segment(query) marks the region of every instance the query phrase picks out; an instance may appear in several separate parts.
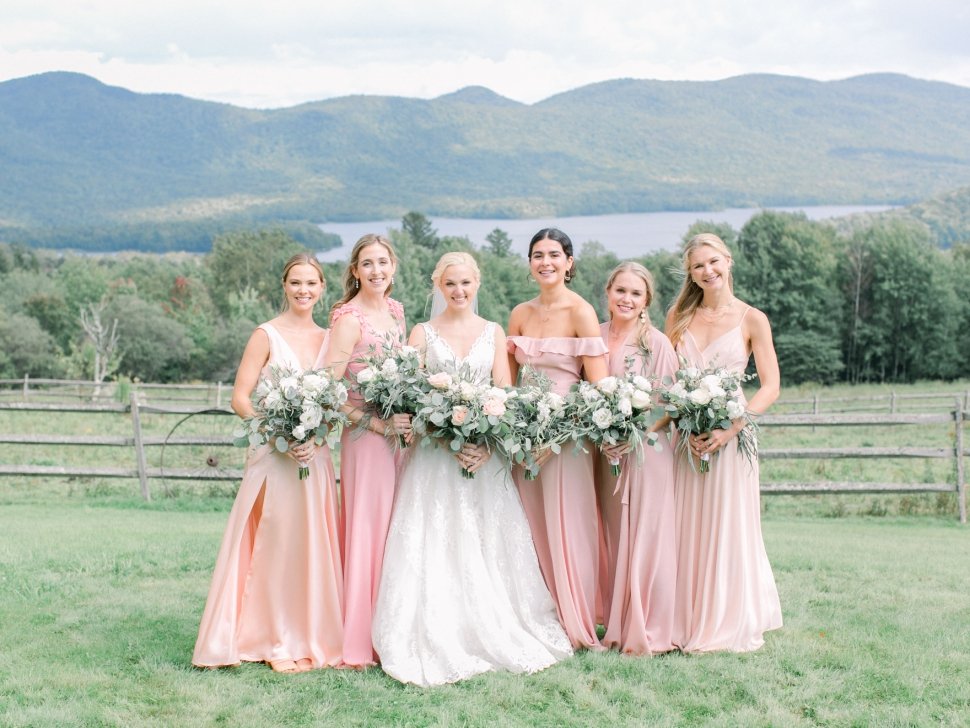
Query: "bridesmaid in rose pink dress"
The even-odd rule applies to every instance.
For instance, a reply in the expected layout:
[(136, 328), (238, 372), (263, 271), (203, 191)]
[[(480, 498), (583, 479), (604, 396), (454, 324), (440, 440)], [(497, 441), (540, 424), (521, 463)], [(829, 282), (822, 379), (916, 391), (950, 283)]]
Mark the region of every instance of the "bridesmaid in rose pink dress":
[[(371, 635), (373, 613), (378, 595), (385, 545), (394, 497), (397, 471), (396, 453), (388, 436), (396, 432), (410, 438), (411, 429), (407, 415), (396, 415), (392, 422), (365, 416), (360, 395), (351, 389), (347, 413), (358, 426), (345, 429), (341, 440), (340, 463), (342, 550), (344, 565), (344, 642), (343, 657), (346, 667), (363, 668), (377, 663)], [(399, 302), (389, 297), (397, 262), (393, 248), (386, 238), (368, 233), (355, 243), (344, 278), (345, 294), (331, 309), (331, 340), (325, 362), (337, 376), (346, 376), (350, 385), (363, 365), (355, 360), (385, 346), (397, 347), (403, 343), (405, 324), (403, 308)]]
[[(718, 429), (689, 439), (695, 461), (704, 454), (712, 459), (709, 473), (696, 472), (683, 456), (675, 460), (675, 503), (678, 532), (678, 569), (673, 642), (686, 653), (722, 650), (741, 652), (756, 650), (764, 644), (764, 632), (782, 627), (781, 605), (763, 541), (760, 518), (759, 463), (750, 463), (737, 449), (737, 434), (746, 423), (739, 417), (728, 430)], [(728, 248), (718, 236), (706, 233), (693, 237), (684, 249), (685, 282), (667, 318), (666, 330), (677, 351), (697, 368), (715, 366), (743, 372), (753, 352), (760, 388), (747, 405), (750, 415), (761, 414), (778, 397), (780, 377), (767, 316), (734, 297), (731, 276), (732, 258)]]
[[(570, 443), (558, 456), (547, 451), (541, 455), (542, 468), (537, 480), (525, 480), (521, 470), (516, 470), (516, 480), (532, 533), (543, 576), (557, 606), (558, 615), (573, 646), (602, 651), (596, 632), (599, 553), (599, 526), (593, 478), (593, 453), (574, 450)], [(529, 243), (530, 274), (539, 284), (540, 296), (516, 306), (510, 316), (508, 342), (513, 381), (524, 364), (549, 376), (556, 391), (563, 394), (582, 377), (594, 382), (606, 375), (605, 346), (601, 338), (595, 311), (590, 304), (566, 287), (574, 272), (572, 241), (563, 232), (552, 228), (540, 230)]]
[[(249, 452), (243, 477), (222, 540), (192, 660), (198, 667), (215, 667), (265, 661), (277, 672), (297, 672), (341, 664), (343, 635), (342, 614), (343, 584), (339, 548), (336, 488), (330, 453), (326, 446), (316, 447), (312, 441), (282, 454), (268, 444)], [(313, 256), (301, 253), (288, 261), (283, 272), (284, 312), (256, 329), (247, 345), (236, 376), (231, 406), (242, 418), (253, 415), (250, 395), (269, 365), (283, 365), (302, 370), (322, 367), (328, 332), (314, 324), (311, 311), (323, 292), (324, 280), (320, 265)], [(303, 482), (298, 479), (299, 464), (309, 463), (310, 476)]]
[[(673, 450), (663, 427), (670, 421), (665, 417), (654, 426), (663, 449), (659, 452), (645, 443), (639, 456), (626, 447), (606, 448), (597, 461), (596, 483), (604, 538), (606, 567), (601, 581), (606, 632), (602, 643), (628, 654), (657, 654), (675, 649), (672, 640), (676, 570), (676, 540), (674, 522)], [(609, 375), (619, 376), (629, 372), (660, 380), (678, 369), (677, 357), (667, 337), (651, 324), (646, 312), (654, 296), (654, 282), (648, 270), (638, 263), (630, 262), (618, 265), (608, 279), (606, 290), (611, 320), (601, 325), (602, 338), (609, 348), (608, 363)], [(619, 479), (611, 474), (610, 462), (622, 464)]]

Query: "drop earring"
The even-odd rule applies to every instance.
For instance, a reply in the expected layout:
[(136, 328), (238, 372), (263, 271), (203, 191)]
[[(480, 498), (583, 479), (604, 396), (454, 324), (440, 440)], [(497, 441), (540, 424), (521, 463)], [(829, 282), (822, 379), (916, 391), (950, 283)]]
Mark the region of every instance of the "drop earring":
[(355, 281), (354, 285), (355, 289), (359, 289), (359, 279), (355, 277)]

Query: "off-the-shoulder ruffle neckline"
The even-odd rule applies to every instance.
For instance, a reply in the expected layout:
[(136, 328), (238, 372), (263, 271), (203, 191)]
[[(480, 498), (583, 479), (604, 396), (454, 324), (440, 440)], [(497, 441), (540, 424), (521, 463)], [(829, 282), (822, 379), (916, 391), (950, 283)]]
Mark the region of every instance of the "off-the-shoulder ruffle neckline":
[[(356, 302), (351, 300), (338, 307), (331, 315), (331, 325), (341, 316), (349, 313), (355, 316), (362, 326), (366, 326), (371, 331), (378, 336), (385, 335), (393, 332), (382, 332), (374, 327), (365, 314)], [(399, 324), (399, 329), (404, 327), (404, 315), (403, 304), (392, 298), (387, 299), (388, 308), (393, 318), (397, 320)]]
[(598, 356), (608, 353), (608, 349), (600, 336), (590, 337), (546, 337), (540, 338), (524, 336), (509, 336), (507, 340), (509, 351), (513, 353), (516, 347), (520, 349), (529, 356), (537, 356), (543, 353), (556, 354), (570, 356)]

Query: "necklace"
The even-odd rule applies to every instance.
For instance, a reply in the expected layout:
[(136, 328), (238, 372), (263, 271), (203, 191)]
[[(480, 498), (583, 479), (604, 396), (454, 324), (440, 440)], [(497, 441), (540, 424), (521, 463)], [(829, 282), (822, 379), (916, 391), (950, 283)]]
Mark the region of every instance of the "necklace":
[(718, 322), (733, 308), (733, 304), (736, 299), (732, 298), (726, 303), (714, 307), (710, 307), (699, 305), (696, 310), (700, 315), (701, 319), (708, 324), (714, 324)]

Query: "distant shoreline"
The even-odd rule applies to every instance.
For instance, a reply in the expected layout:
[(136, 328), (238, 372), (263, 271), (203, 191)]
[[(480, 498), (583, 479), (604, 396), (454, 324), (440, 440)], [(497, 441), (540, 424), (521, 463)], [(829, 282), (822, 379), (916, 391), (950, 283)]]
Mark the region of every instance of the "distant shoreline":
[[(586, 242), (596, 241), (621, 258), (635, 257), (659, 250), (674, 250), (687, 229), (698, 220), (726, 223), (739, 230), (753, 215), (764, 210), (788, 212), (803, 212), (812, 221), (869, 212), (880, 212), (891, 209), (892, 205), (824, 205), (818, 206), (763, 208), (728, 208), (723, 210), (655, 212), (584, 216), (569, 216), (532, 219), (487, 219), (428, 217), (439, 236), (467, 237), (477, 248), (486, 245), (485, 237), (496, 227), (504, 231), (513, 239), (512, 251), (521, 255), (527, 251), (528, 243), (534, 233), (543, 227), (559, 227), (571, 237), (578, 253)], [(400, 229), (400, 220), (373, 221), (319, 224), (321, 231), (340, 235), (343, 246), (320, 252), (317, 257), (324, 262), (344, 261), (356, 240), (365, 233), (386, 234), (389, 228)]]

